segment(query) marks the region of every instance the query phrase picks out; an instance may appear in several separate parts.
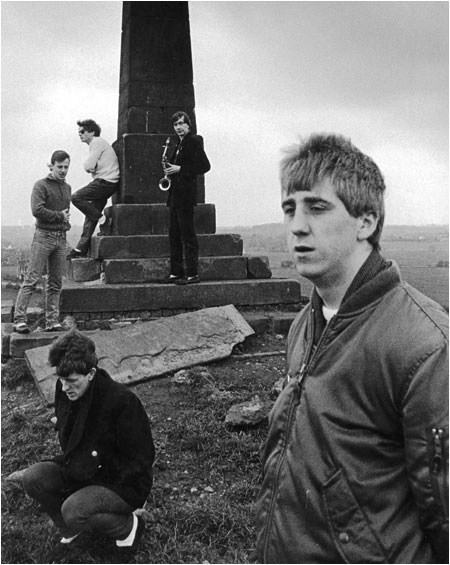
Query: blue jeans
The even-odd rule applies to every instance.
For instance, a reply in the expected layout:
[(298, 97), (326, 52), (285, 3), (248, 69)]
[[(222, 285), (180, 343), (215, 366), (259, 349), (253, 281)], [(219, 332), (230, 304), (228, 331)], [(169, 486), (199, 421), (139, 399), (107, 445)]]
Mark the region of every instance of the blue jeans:
[(65, 231), (51, 231), (37, 228), (34, 235), (31, 250), (31, 256), (27, 272), (16, 299), (14, 315), (14, 323), (27, 322), (27, 310), (30, 299), (38, 281), (47, 269), (48, 277), (45, 300), (45, 314), (47, 327), (51, 327), (58, 322), (59, 314), (59, 304), (63, 277), (66, 267), (67, 244)]
[(27, 494), (39, 503), (50, 517), (64, 537), (71, 537), (80, 532), (84, 531), (101, 534), (114, 539), (123, 539), (130, 534), (133, 524), (132, 507), (118, 495), (106, 487), (95, 485), (84, 487), (68, 495), (67, 486), (61, 473), (62, 467), (55, 462), (45, 461), (33, 465), (27, 469), (22, 480), (23, 486)]
[(90, 239), (94, 232), (98, 221), (101, 218), (103, 209), (106, 205), (108, 198), (112, 196), (119, 187), (119, 183), (113, 183), (100, 178), (97, 178), (84, 187), (80, 189), (72, 195), (71, 200), (74, 206), (78, 208), (86, 217), (84, 222), (83, 229), (80, 239), (76, 247), (80, 251), (86, 254), (89, 249), (90, 245)]

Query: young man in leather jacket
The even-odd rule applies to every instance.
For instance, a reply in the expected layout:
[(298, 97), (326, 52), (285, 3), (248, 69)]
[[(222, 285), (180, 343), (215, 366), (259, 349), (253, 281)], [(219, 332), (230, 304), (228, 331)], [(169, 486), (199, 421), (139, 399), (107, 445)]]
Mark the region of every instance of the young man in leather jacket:
[(384, 218), (384, 180), (376, 164), (344, 138), (336, 135), (314, 135), (299, 146), (291, 148), (281, 164), (281, 190), (288, 245), (298, 272), (314, 284), (310, 303), (300, 312), (290, 330), (287, 349), (288, 373), (284, 388), (270, 414), (270, 428), (263, 455), (263, 483), (257, 503), (257, 553), (261, 563), (448, 563), (448, 316), (444, 309), (402, 280), (396, 264), (381, 257), (379, 244)]

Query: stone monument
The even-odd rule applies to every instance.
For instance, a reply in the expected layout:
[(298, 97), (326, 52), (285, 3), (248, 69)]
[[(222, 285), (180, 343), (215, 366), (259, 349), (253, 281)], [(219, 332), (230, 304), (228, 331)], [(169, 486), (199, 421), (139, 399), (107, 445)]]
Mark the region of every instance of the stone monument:
[[(170, 119), (175, 110), (184, 110), (191, 116), (194, 134), (196, 125), (188, 2), (123, 2), (118, 132), (118, 138), (114, 145), (121, 167), (120, 189), (104, 212), (107, 219), (102, 235), (93, 237), (89, 258), (71, 260), (71, 283), (62, 290), (61, 313), (73, 315), (78, 322), (115, 317), (150, 317), (175, 314), (206, 307), (233, 304), (237, 307), (250, 308), (281, 304), (297, 308), (300, 302), (300, 286), (298, 280), (272, 279), (267, 258), (244, 256), (241, 236), (234, 234), (216, 234), (215, 205), (205, 202), (205, 185), (203, 176), (198, 177), (198, 202), (195, 214), (199, 245), (199, 266), (201, 283), (189, 287), (157, 283), (169, 273), (168, 209), (165, 205), (167, 194), (158, 188), (162, 175), (161, 156), (166, 138), (171, 135), (173, 147), (176, 142)], [(208, 138), (204, 146), (208, 154)]]

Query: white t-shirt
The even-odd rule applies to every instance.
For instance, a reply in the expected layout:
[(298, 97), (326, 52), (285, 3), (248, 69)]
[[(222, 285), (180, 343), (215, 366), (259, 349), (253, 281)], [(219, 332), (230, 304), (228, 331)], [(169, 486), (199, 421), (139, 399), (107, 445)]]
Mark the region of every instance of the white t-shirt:
[(329, 308), (324, 305), (322, 305), (322, 310), (324, 317), (327, 322), (329, 322), (333, 316), (337, 313), (338, 309), (333, 309)]

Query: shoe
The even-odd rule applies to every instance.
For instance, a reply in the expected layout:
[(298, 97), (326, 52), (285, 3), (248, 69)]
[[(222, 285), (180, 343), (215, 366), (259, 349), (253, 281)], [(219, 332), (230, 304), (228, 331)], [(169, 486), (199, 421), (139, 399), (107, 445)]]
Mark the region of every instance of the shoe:
[(200, 283), (200, 279), (198, 275), (194, 275), (196, 276), (193, 276), (177, 280), (176, 283), (176, 284), (180, 285), (184, 285)]
[(14, 327), (14, 331), (21, 334), (26, 334), (30, 332), (30, 328), (29, 327), (25, 322), (23, 322), (16, 324)]
[(108, 219), (103, 213), (98, 222), (97, 226), (98, 228), (97, 236), (102, 236), (106, 235), (106, 233), (108, 225)]
[(78, 532), (78, 533), (71, 537), (62, 537), (59, 543), (65, 545), (69, 545), (79, 536), (81, 532)]
[(123, 555), (131, 555), (136, 553), (140, 539), (145, 529), (145, 523), (142, 517), (135, 515), (137, 519), (137, 526), (133, 542), (130, 546), (118, 546), (116, 540), (116, 551)]
[(177, 283), (177, 281), (182, 280), (183, 277), (182, 276), (174, 275), (170, 274), (169, 276), (161, 280), (162, 283), (166, 284), (170, 284)]
[(73, 249), (68, 253), (67, 258), (67, 259), (71, 259), (80, 258), (86, 257), (86, 253), (84, 253), (81, 251), (74, 249)]
[(54, 325), (46, 327), (43, 331), (48, 332), (54, 332), (65, 331), (65, 328), (59, 323), (54, 324)]

